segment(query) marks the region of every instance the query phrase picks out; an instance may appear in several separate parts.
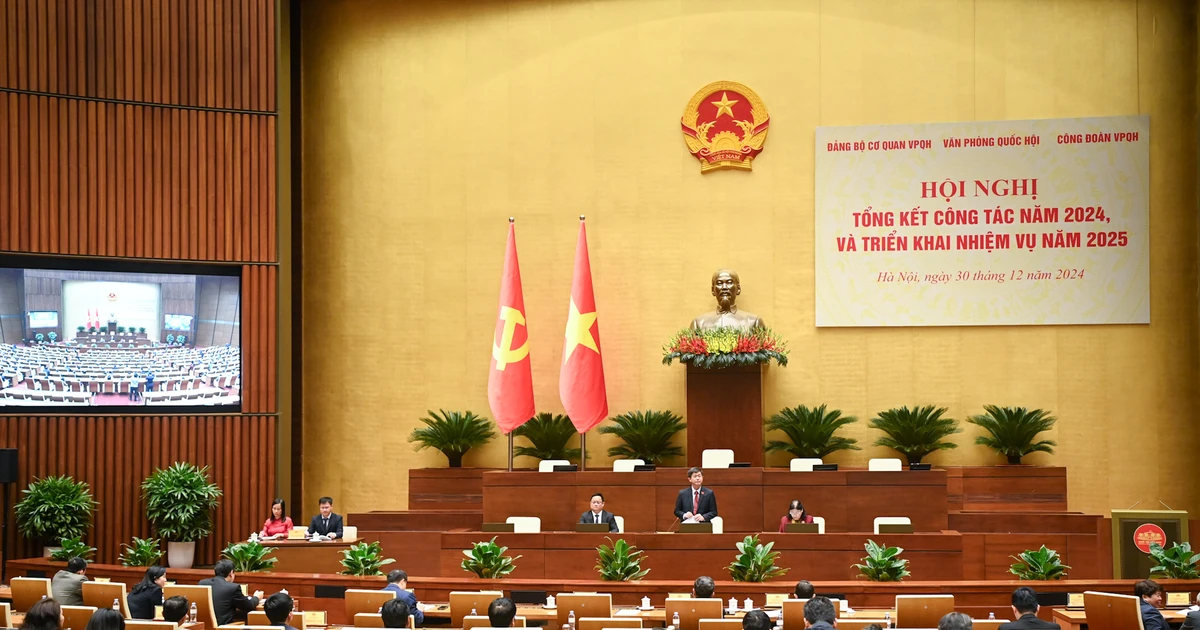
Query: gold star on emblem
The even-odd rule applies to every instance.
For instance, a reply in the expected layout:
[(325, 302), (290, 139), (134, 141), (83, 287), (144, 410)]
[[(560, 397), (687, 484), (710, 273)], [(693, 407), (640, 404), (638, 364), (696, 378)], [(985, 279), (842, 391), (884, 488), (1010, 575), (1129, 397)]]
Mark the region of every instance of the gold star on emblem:
[(728, 113), (732, 119), (733, 115), (732, 106), (738, 103), (738, 100), (728, 100), (726, 92), (723, 92), (721, 101), (713, 101), (709, 103), (719, 108), (715, 117), (718, 118), (724, 113)]
[(569, 359), (573, 351), (577, 346), (582, 345), (598, 353), (599, 349), (590, 329), (598, 317), (596, 311), (585, 313), (580, 313), (572, 298), (570, 304), (569, 315), (566, 330), (566, 347), (563, 359), (564, 364)]

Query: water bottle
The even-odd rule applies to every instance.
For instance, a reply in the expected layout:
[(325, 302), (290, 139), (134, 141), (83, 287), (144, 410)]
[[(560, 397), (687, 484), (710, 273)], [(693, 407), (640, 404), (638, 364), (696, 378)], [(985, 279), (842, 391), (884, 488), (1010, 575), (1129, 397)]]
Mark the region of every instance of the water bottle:
[(995, 616), (994, 612), (989, 612), (988, 620), (995, 620)]
[(673, 614), (672, 621), (672, 627), (677, 629), (680, 625), (680, 619), (678, 611)]
[(891, 621), (890, 612), (888, 612), (884, 614), (885, 626), (889, 629), (893, 627)]
[(120, 612), (120, 603), (118, 598), (114, 598), (113, 605), (112, 603), (112, 608), (115, 612), (116, 611)]
[(192, 602), (190, 606), (189, 615), (189, 621), (192, 623), (196, 623), (198, 616), (198, 612), (196, 603)]
[[(475, 608), (472, 608), (470, 614), (470, 616), (477, 616), (477, 612)], [(380, 608), (380, 612), (382, 609), (383, 608)]]
[(576, 626), (576, 619), (575, 614), (573, 610), (571, 610), (568, 616), (567, 625), (569, 626), (569, 630), (575, 630)]

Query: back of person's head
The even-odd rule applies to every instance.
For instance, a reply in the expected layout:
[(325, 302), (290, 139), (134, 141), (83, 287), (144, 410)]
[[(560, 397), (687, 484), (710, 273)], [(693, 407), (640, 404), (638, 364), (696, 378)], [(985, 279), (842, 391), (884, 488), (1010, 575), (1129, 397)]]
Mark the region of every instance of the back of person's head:
[(710, 576), (700, 576), (694, 581), (693, 592), (694, 597), (699, 598), (709, 598), (713, 597), (715, 590), (715, 582)]
[(864, 630), (885, 630), (878, 624), (869, 624), (862, 629)]
[(118, 611), (108, 608), (100, 608), (94, 612), (86, 626), (86, 630), (124, 630), (125, 626), (125, 621), (123, 615)]
[(189, 613), (189, 603), (186, 597), (182, 596), (174, 596), (166, 599), (163, 603), (162, 615), (164, 620), (168, 622), (180, 623)]
[(1016, 589), (1012, 594), (1012, 606), (1019, 614), (1036, 613), (1039, 607), (1036, 592), (1031, 587), (1023, 586)]
[(87, 566), (87, 561), (81, 557), (72, 557), (67, 564), (67, 571), (74, 573), (81, 573)]
[(835, 620), (835, 610), (831, 600), (823, 596), (814, 596), (804, 605), (804, 617), (807, 622), (811, 624), (823, 621), (832, 625)]
[(958, 612), (951, 612), (943, 616), (939, 622), (938, 626), (938, 630), (972, 630), (972, 619), (966, 614)]
[(408, 577), (405, 571), (397, 569), (389, 572), (387, 576), (387, 584), (394, 584), (403, 581), (407, 581)]
[(761, 610), (753, 610), (745, 614), (742, 621), (743, 630), (771, 630), (774, 625), (766, 613)]
[(290, 614), (294, 608), (293, 599), (286, 593), (279, 592), (271, 595), (266, 600), (263, 605), (263, 609), (270, 623), (274, 625), (284, 624), (288, 619)]
[(808, 580), (802, 580), (796, 583), (794, 591), (794, 599), (810, 599), (814, 596), (815, 592), (814, 586)]
[(488, 605), (487, 614), (491, 628), (509, 628), (516, 613), (516, 607), (513, 601), (508, 598), (501, 597), (494, 600)]
[(408, 605), (402, 600), (398, 599), (387, 600), (383, 606), (381, 613), (383, 622), (385, 628), (405, 628), (408, 624), (408, 619), (410, 612)]
[(234, 565), (232, 561), (228, 559), (222, 559), (214, 565), (214, 575), (220, 577), (225, 578), (234, 572)]
[(27, 612), (21, 627), (28, 630), (61, 630), (61, 605), (49, 598), (45, 598), (33, 604)]
[(1142, 598), (1154, 595), (1162, 590), (1161, 586), (1156, 582), (1149, 579), (1138, 581), (1134, 586), (1134, 591), (1135, 595)]

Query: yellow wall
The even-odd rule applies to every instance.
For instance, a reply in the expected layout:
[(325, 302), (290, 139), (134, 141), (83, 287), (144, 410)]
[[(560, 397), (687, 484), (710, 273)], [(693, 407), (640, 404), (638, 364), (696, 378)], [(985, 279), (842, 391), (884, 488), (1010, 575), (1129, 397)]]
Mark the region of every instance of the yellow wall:
[[(864, 426), (873, 412), (898, 404), (939, 403), (961, 419), (988, 403), (1049, 407), (1059, 416), (1059, 453), (1030, 460), (1069, 467), (1071, 509), (1095, 512), (1160, 501), (1199, 513), (1196, 410), (1198, 399), (1195, 13), (1187, 3), (1170, 1), (698, 0), (406, 2), (348, 0), (306, 3), (303, 16), (304, 302), (304, 511), (323, 493), (336, 496), (340, 512), (407, 507), (407, 468), (445, 465), (440, 453), (414, 453), (405, 438), (429, 407), (487, 412), (486, 383), (507, 217), (516, 215), (538, 408), (558, 412), (557, 379), (579, 213), (587, 216), (611, 412), (684, 407), (684, 369), (660, 365), (660, 344), (698, 313), (710, 309), (709, 276), (717, 266), (731, 266), (742, 274), (744, 307), (761, 315), (792, 344), (791, 367), (771, 370), (765, 391), (768, 413), (786, 405), (827, 403), (863, 420), (847, 433), (869, 444), (876, 436)], [(815, 126), (1123, 115), (1151, 115), (1151, 326), (816, 330), (813, 315), (814, 130)], [(720, 172), (704, 176), (685, 149), (677, 122), (692, 92), (719, 78), (744, 82), (764, 98), (772, 118), (770, 138), (752, 173)], [(974, 442), (970, 424), (955, 451), (930, 457), (937, 464), (980, 464), (1000, 461)], [(469, 466), (504, 466), (504, 441), (498, 440), (465, 460)], [(889, 451), (869, 446), (837, 460), (857, 465)], [(595, 435), (590, 443), (600, 465), (608, 442)]]

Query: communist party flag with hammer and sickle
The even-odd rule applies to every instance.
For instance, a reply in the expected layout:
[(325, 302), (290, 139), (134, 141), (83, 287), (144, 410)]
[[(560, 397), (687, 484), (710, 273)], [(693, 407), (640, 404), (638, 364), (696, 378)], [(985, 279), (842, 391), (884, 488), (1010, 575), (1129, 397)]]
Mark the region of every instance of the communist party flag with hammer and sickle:
[(581, 218), (560, 377), (560, 398), (569, 417), (579, 433), (585, 433), (607, 418), (608, 411), (596, 308), (588, 252), (585, 226)]
[(502, 432), (507, 434), (533, 417), (535, 413), (531, 368), (529, 356), (529, 340), (515, 238), (515, 226), (510, 219), (500, 293), (498, 319), (494, 333), (491, 366), (488, 383), (489, 404), (495, 420)]

